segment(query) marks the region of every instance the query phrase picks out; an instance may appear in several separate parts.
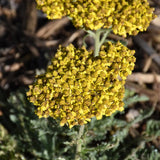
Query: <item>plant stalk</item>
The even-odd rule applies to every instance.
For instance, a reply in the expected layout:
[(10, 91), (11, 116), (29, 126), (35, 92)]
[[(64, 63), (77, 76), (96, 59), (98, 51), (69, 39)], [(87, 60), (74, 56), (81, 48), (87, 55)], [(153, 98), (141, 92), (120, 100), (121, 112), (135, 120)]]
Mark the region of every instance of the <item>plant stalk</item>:
[(101, 30), (97, 30), (95, 33), (95, 46), (94, 53), (94, 57), (99, 56), (100, 44), (100, 40)]
[(81, 149), (82, 141), (81, 143), (81, 138), (84, 132), (84, 127), (86, 126), (82, 125), (81, 125), (79, 129), (78, 137), (77, 138), (77, 142), (76, 151), (75, 160), (80, 160), (81, 158), (80, 157)]
[[(95, 40), (95, 44), (94, 57), (99, 56), (99, 52), (102, 45), (105, 41), (107, 37), (111, 31), (111, 28), (107, 29), (100, 29), (95, 32), (95, 37), (94, 35)], [(100, 39), (101, 33), (103, 33), (104, 32), (102, 39)]]

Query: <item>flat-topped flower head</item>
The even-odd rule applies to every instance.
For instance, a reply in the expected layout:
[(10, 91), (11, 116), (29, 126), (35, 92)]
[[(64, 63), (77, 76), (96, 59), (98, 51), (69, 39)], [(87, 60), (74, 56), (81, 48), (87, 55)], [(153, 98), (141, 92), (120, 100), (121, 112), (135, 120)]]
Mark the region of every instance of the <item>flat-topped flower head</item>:
[(112, 24), (113, 33), (121, 35), (125, 37), (128, 33), (130, 35), (134, 35), (138, 34), (139, 31), (145, 31), (148, 27), (153, 18), (157, 17), (153, 14), (154, 9), (150, 7), (148, 2), (146, 1), (148, 0), (119, 0), (119, 1), (116, 6), (116, 12), (117, 10), (119, 11), (114, 13), (114, 17), (115, 17)]
[(112, 27), (114, 33), (117, 34), (121, 35), (125, 37), (127, 34), (132, 35), (136, 35), (139, 31), (143, 31), (146, 30), (149, 25), (151, 21), (155, 16), (153, 14), (153, 8), (150, 8), (149, 3), (145, 0), (86, 0), (36, 0), (38, 5), (38, 8), (43, 10), (47, 15), (48, 19), (53, 19), (62, 18), (63, 16), (67, 16), (71, 18), (73, 23), (75, 27), (80, 28), (84, 28), (87, 30), (97, 30), (103, 28), (108, 28)]
[(71, 44), (67, 47), (62, 47), (60, 46), (51, 63), (48, 67), (46, 73), (41, 75), (37, 76), (34, 84), (30, 86), (27, 95), (29, 99), (33, 104), (37, 106), (36, 114), (40, 117), (52, 117), (60, 120), (60, 126), (67, 124), (70, 128), (76, 125), (82, 125), (90, 121), (92, 117), (96, 117), (97, 119), (101, 119), (103, 115), (109, 116), (116, 111), (122, 111), (123, 109), (124, 85), (126, 77), (130, 74), (134, 67), (135, 58), (133, 57), (134, 52), (128, 49), (120, 43), (114, 44), (109, 42), (102, 46), (98, 57), (93, 57), (93, 51), (87, 51), (85, 47), (80, 48), (82, 49), (77, 49)]

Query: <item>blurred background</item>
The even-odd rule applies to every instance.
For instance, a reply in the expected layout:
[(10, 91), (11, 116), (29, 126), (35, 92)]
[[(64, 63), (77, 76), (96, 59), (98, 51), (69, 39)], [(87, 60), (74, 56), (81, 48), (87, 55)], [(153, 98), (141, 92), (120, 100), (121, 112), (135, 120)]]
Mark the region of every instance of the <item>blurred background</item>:
[[(45, 15), (41, 11), (36, 9), (36, 2), (33, 0), (0, 0), (0, 160), (59, 160), (61, 159), (72, 160), (74, 156), (75, 146), (75, 138), (77, 134), (78, 126), (70, 130), (66, 127), (61, 127), (52, 119), (38, 119), (34, 112), (34, 106), (28, 101), (25, 94), (28, 89), (28, 85), (33, 84), (35, 75), (44, 73), (46, 68), (59, 45), (66, 46), (72, 42), (77, 48), (83, 46), (83, 37), (87, 34), (82, 30), (76, 30), (69, 19), (65, 17), (58, 20), (48, 20)], [(126, 83), (125, 106), (125, 111), (121, 113), (117, 113), (110, 117), (105, 117), (99, 121), (93, 119), (91, 123), (87, 125), (85, 137), (84, 149), (82, 155), (84, 160), (90, 159), (109, 160), (130, 160), (160, 160), (160, 66), (160, 0), (149, 0), (150, 5), (155, 8), (155, 13), (158, 17), (153, 20), (146, 31), (135, 36), (129, 36), (125, 39), (112, 33), (107, 37), (111, 40), (116, 41), (120, 40), (125, 45), (129, 48), (135, 50), (136, 62), (133, 74), (129, 76)], [(93, 49), (94, 42), (92, 37), (86, 37), (87, 49)]]

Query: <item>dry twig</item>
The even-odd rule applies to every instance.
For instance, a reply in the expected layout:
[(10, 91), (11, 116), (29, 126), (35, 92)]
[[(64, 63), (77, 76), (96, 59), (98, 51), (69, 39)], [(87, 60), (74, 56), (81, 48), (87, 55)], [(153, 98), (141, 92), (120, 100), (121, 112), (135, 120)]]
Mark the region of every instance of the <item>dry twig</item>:
[(37, 31), (36, 35), (37, 37), (46, 39), (47, 38), (51, 35), (52, 35), (58, 31), (58, 30), (62, 30), (61, 29), (64, 25), (68, 24), (69, 20), (67, 17), (57, 20), (55, 20), (51, 22), (48, 23)]
[(160, 98), (156, 91), (149, 89), (143, 87), (138, 84), (136, 84), (132, 82), (127, 81), (125, 86), (127, 87), (125, 88), (132, 90), (137, 93), (140, 94), (147, 96), (152, 102), (156, 102), (160, 101)]
[(66, 46), (73, 42), (75, 39), (83, 35), (84, 33), (84, 31), (83, 30), (79, 30), (75, 32), (63, 43), (63, 46)]
[(157, 75), (151, 74), (137, 73), (133, 73), (133, 74), (128, 76), (127, 79), (127, 81), (136, 82), (141, 83), (139, 84), (146, 83), (154, 83), (155, 81), (159, 83), (160, 83), (160, 75), (155, 74)]
[(150, 56), (152, 57), (150, 58), (152, 58), (155, 63), (156, 61), (156, 65), (157, 63), (159, 67), (160, 65), (160, 57), (153, 48), (148, 45), (143, 39), (138, 36), (135, 36), (133, 39), (138, 46), (142, 48), (145, 52), (146, 53)]

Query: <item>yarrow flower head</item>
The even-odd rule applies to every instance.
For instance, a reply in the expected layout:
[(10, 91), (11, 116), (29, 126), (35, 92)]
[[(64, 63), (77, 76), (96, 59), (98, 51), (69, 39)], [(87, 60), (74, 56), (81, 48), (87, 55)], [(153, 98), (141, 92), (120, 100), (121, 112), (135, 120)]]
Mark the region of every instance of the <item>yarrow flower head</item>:
[(29, 86), (29, 90), (27, 93), (28, 98), (33, 104), (37, 106), (36, 114), (40, 117), (52, 117), (60, 120), (60, 126), (67, 124), (70, 128), (76, 125), (81, 125), (85, 124), (90, 121), (92, 117), (96, 117), (97, 119), (101, 119), (103, 115), (109, 116), (116, 111), (122, 111), (123, 109), (124, 85), (126, 78), (133, 71), (135, 59), (134, 55), (134, 51), (130, 50), (119, 42), (116, 45), (109, 42), (101, 46), (99, 56), (95, 57), (93, 55), (93, 51), (87, 51), (84, 46), (80, 49), (76, 49), (72, 44), (66, 47), (62, 47), (60, 46), (51, 63), (48, 67), (46, 73), (41, 75), (37, 76), (34, 84)]
[(139, 31), (143, 31), (146, 30), (149, 25), (151, 21), (155, 16), (153, 14), (153, 8), (150, 8), (149, 3), (145, 0), (87, 0), (89, 1), (83, 0), (36, 0), (38, 5), (39, 9), (42, 9), (47, 15), (48, 19), (53, 19), (62, 18), (63, 16), (67, 16), (71, 18), (74, 25), (79, 28), (84, 28), (88, 30), (97, 30), (101, 28), (108, 28), (112, 27), (114, 33), (117, 34), (121, 35), (125, 37), (127, 34), (132, 35), (136, 35)]
[(44, 13), (46, 13), (48, 18), (51, 19), (59, 19), (66, 15), (65, 5), (67, 2), (70, 3), (70, 0), (36, 0), (38, 5), (38, 8), (43, 10)]

